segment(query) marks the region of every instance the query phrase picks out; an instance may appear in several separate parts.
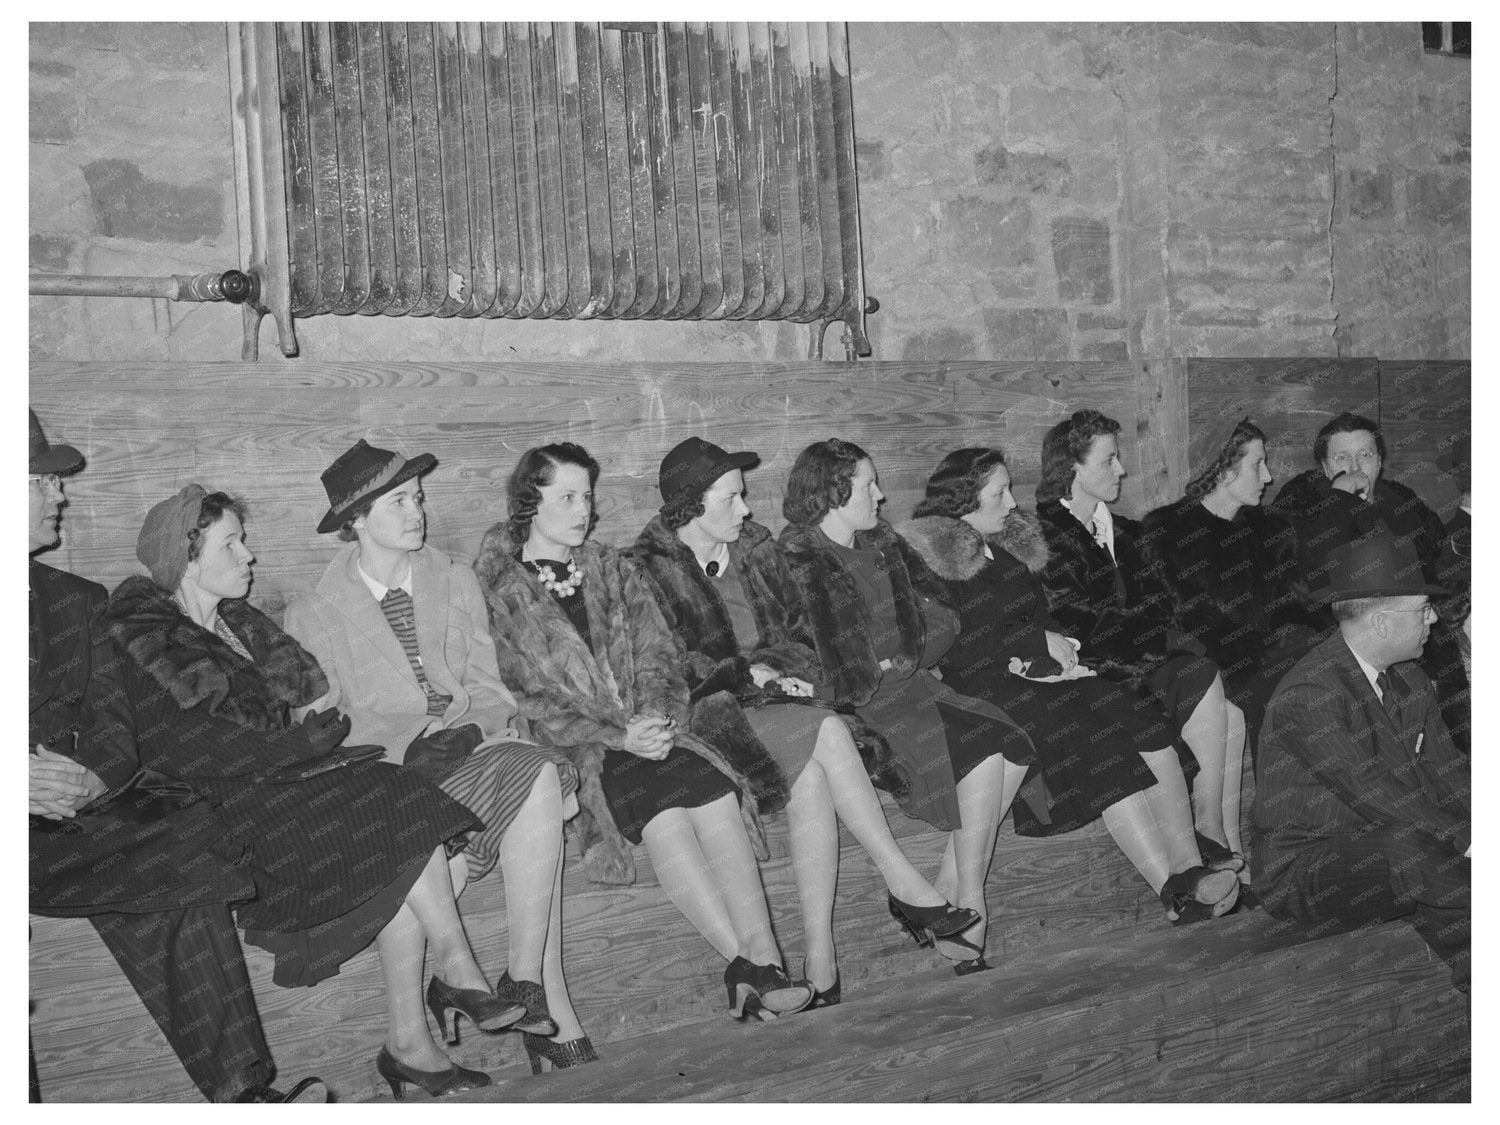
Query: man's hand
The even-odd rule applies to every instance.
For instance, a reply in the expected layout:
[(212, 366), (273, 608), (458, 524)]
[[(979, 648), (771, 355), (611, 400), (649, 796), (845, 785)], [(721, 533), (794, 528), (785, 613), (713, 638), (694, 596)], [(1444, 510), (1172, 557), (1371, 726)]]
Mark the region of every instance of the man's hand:
[(1046, 641), (1049, 654), (1059, 666), (1063, 674), (1069, 673), (1078, 662), (1078, 648), (1070, 638), (1051, 630), (1045, 630)]
[(57, 820), (75, 817), (76, 812), (103, 794), (107, 789), (100, 778), (87, 768), (67, 757), (38, 744), (35, 754), (29, 756), (29, 812)]
[(1340, 472), (1329, 482), (1334, 489), (1357, 495), (1363, 499), (1368, 498), (1371, 482), (1369, 477), (1360, 470)]

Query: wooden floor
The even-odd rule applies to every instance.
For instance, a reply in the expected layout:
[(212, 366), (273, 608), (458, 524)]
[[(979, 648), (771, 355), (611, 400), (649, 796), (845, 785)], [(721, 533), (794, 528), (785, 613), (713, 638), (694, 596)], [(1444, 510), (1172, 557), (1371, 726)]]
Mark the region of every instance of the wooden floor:
[[(1448, 985), (1447, 970), (1403, 923), (1347, 934), (1311, 933), (1252, 912), (1177, 930), (1163, 922), (1160, 905), (1099, 824), (1062, 838), (1016, 838), (1005, 824), (988, 882), (991, 972), (957, 979), (938, 955), (906, 940), (887, 914), (880, 877), (860, 847), (843, 837), (835, 927), (846, 1001), (841, 1005), (768, 1024), (737, 1025), (726, 1016), (721, 961), (667, 901), (641, 848), (636, 886), (610, 889), (586, 883), (573, 858), (565, 870), (565, 965), (579, 1015), (605, 1061), (539, 1078), (530, 1077), (517, 1035), (466, 1033), (454, 1059), (492, 1074), (497, 1084), (468, 1100), (1258, 1100), (1467, 1098), (1469, 1070), (1468, 1002)], [(34, 918), (31, 945), (32, 1034), (45, 1098), (59, 1101), (195, 1101), (199, 1096), (87, 922)], [(385, 1025), (378, 960), (367, 950), (317, 989), (280, 990), (270, 983), (270, 958), (252, 947), (247, 956), (269, 1043), (286, 1080), (318, 1072), (344, 1102), (391, 1097), (372, 1065)], [(795, 974), (803, 939), (782, 817), (770, 822), (771, 859), (761, 866), (777, 936)], [(504, 966), (503, 886), (489, 876), (459, 900), (477, 956), (493, 979)], [(934, 870), (946, 839), (884, 801), (894, 833), (920, 870)]]

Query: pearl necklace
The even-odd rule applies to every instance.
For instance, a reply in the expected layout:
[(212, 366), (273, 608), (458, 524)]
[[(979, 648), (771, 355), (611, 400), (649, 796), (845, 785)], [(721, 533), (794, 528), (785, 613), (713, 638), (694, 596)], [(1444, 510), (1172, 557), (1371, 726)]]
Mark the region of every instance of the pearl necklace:
[(570, 597), (581, 585), (584, 575), (570, 558), (567, 563), (567, 577), (559, 581), (551, 563), (545, 563), (534, 560), (529, 560), (536, 569), (537, 576), (546, 590), (561, 598)]

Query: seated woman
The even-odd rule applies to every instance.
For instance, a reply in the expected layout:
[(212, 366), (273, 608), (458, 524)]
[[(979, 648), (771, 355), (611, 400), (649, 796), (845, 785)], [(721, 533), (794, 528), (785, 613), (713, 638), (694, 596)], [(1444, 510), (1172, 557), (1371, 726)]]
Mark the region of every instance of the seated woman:
[(1197, 768), (1192, 780), (1192, 807), (1205, 864), (1233, 868), (1248, 882), (1239, 822), (1239, 787), (1245, 738), (1243, 713), (1226, 699), (1220, 670), (1205, 654), (1204, 646), (1173, 619), (1171, 595), (1139, 549), (1139, 523), (1110, 512), (1126, 474), (1118, 456), (1119, 423), (1093, 410), (1081, 410), (1051, 428), (1044, 439), (1041, 477), (1036, 490), (1036, 509), (1050, 553), (1043, 579), (1053, 619), (1082, 644), (1089, 666), (1104, 677), (1127, 685), (1164, 706), (1172, 729), (1191, 752), (1184, 769)]
[(838, 1004), (842, 993), (831, 929), (839, 855), (838, 819), (842, 819), (874, 861), (887, 885), (891, 910), (907, 922), (948, 937), (978, 923), (977, 912), (952, 908), (913, 867), (893, 839), (846, 720), (812, 701), (818, 672), (799, 601), (783, 553), (764, 527), (747, 519), (742, 470), (759, 462), (755, 453), (732, 454), (695, 436), (675, 447), (660, 464), (661, 511), (639, 535), (633, 553), (653, 582), (666, 620), (687, 651), (687, 683), (693, 694), (690, 728), (723, 750), (740, 741), (750, 741), (779, 768), (768, 784), (787, 805), (791, 857), (802, 906), (807, 953), (803, 973), (815, 990), (814, 1006)]
[(734, 1016), (769, 1019), (799, 1011), (813, 999), (811, 987), (790, 980), (781, 964), (756, 863), (737, 802), (738, 788), (746, 786), (713, 747), (687, 733), (688, 697), (675, 644), (646, 581), (634, 563), (612, 548), (587, 541), (595, 519), (592, 497), (600, 466), (583, 448), (562, 442), (526, 451), (510, 477), (509, 518), (486, 532), (475, 566), (488, 608), (500, 671), (521, 695), (521, 708), (542, 743), (564, 750), (581, 772), (580, 813), (573, 826), (588, 873), (596, 880), (628, 884), (635, 874), (625, 840), (646, 845), (664, 892), (729, 964), (723, 976)]
[[(1244, 712), (1248, 739), (1253, 746), (1268, 699), (1280, 679), (1315, 643), (1322, 629), (1298, 570), (1295, 538), (1288, 523), (1260, 507), (1263, 492), (1272, 479), (1267, 463), (1264, 432), (1245, 418), (1194, 443), (1198, 460), (1182, 500), (1148, 513), (1143, 522), (1142, 551), (1172, 592), (1177, 623), (1205, 646), (1209, 657), (1222, 669), (1227, 696)], [(1226, 808), (1239, 791), (1236, 777), (1226, 776)]]
[(524, 1007), (494, 998), (467, 942), (456, 908), (442, 845), (481, 825), (472, 814), (414, 772), (369, 759), (335, 768), (348, 720), (324, 711), (294, 724), (289, 716), (327, 692), (327, 680), (311, 655), (247, 602), (253, 556), (244, 543), (242, 504), (192, 483), (148, 512), (136, 551), (152, 576), (125, 578), (100, 616), (115, 658), (102, 672), (143, 767), (183, 782), (214, 806), (225, 827), (214, 847), (253, 878), (257, 897), (236, 907), (248, 940), (276, 953), (275, 982), (284, 986), (317, 984), (374, 940), (382, 961), (389, 1009), (389, 1031), (375, 1063), (398, 1099), (408, 1083), (438, 1095), (490, 1084), (488, 1075), (453, 1064), (431, 1038), (422, 1001), (423, 962), (430, 943), (436, 968), (426, 993), (428, 1006), (461, 1012), (483, 1030), (497, 1030), (524, 1016)]
[(351, 717), (351, 741), (386, 746), (387, 759), (418, 770), (482, 819), (486, 828), (471, 837), (465, 853), (469, 879), (479, 879), (498, 864), (503, 875), (509, 940), (507, 969), (494, 989), (498, 999), (524, 1004), (527, 1014), (517, 1024), (534, 1072), (598, 1059), (570, 1004), (561, 959), (562, 821), (576, 811), (577, 772), (563, 753), (523, 741), (515, 729), (516, 701), (499, 677), (484, 604), (474, 574), (425, 542), (426, 516), (420, 478), (437, 463), (428, 453), (409, 460), (360, 440), (322, 475), (331, 506), (318, 527), (323, 534), (335, 530), (348, 545), (336, 554), (312, 592), (289, 606), (285, 628), (317, 658), (329, 680), (329, 691), (313, 706), (341, 709)]
[(912, 573), (917, 585), (959, 613), (958, 639), (939, 663), (945, 682), (957, 690), (995, 703), (1026, 730), (1034, 745), (1046, 796), (1046, 821), (1036, 817), (1025, 799), (1014, 806), (1018, 834), (1043, 836), (1074, 831), (1100, 816), (1122, 850), (1160, 896), (1170, 921), (1181, 924), (1228, 912), (1236, 902), (1239, 881), (1231, 871), (1212, 872), (1201, 865), (1182, 771), (1165, 722), (1156, 704), (1095, 675), (1080, 661), (1088, 656), (1049, 619), (1040, 575), (1048, 552), (1036, 516), (1016, 510), (1009, 471), (999, 449), (965, 448), (948, 454), (930, 478), (912, 521), (898, 529), (927, 565)]
[[(858, 445), (830, 438), (803, 449), (791, 469), (783, 509), (788, 522), (780, 538), (806, 612), (820, 666), (819, 682), (835, 702), (856, 707), (859, 717), (886, 737), (911, 785), (902, 807), (909, 815), (952, 832), (935, 885), (939, 894), (988, 918), (983, 888), (999, 824), (1021, 784), (1034, 751), (1026, 735), (993, 705), (957, 694), (929, 671), (953, 639), (954, 615), (932, 599), (918, 599), (908, 573), (909, 548), (878, 515), (881, 492), (872, 460)], [(938, 937), (938, 946), (960, 975), (989, 968), (983, 954), (986, 922), (972, 931)], [(932, 940), (918, 926), (910, 929), (918, 941)]]

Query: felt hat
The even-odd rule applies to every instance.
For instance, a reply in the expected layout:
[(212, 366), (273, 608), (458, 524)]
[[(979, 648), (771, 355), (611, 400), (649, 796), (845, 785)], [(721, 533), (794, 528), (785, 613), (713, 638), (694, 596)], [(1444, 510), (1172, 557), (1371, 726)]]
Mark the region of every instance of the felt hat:
[(76, 449), (65, 444), (50, 445), (33, 410), (28, 410), (29, 426), (29, 473), (33, 475), (64, 474), (74, 472), (83, 466), (84, 456)]
[(320, 475), (331, 506), (317, 526), (318, 533), (332, 532), (342, 524), (348, 512), (365, 501), (373, 500), (407, 481), (430, 471), (438, 463), (432, 455), (425, 453), (409, 460), (397, 452), (377, 448), (360, 439)]
[(659, 487), (665, 509), (679, 502), (703, 495), (721, 476), (734, 469), (746, 469), (760, 462), (758, 454), (751, 452), (729, 453), (720, 447), (694, 435), (677, 444), (662, 460), (659, 472)]
[(1444, 587), (1427, 582), (1414, 546), (1386, 534), (1375, 534), (1342, 545), (1330, 553), (1327, 584), (1315, 593), (1321, 602), (1329, 602), (1368, 598), (1427, 595), (1440, 596), (1451, 592)]

